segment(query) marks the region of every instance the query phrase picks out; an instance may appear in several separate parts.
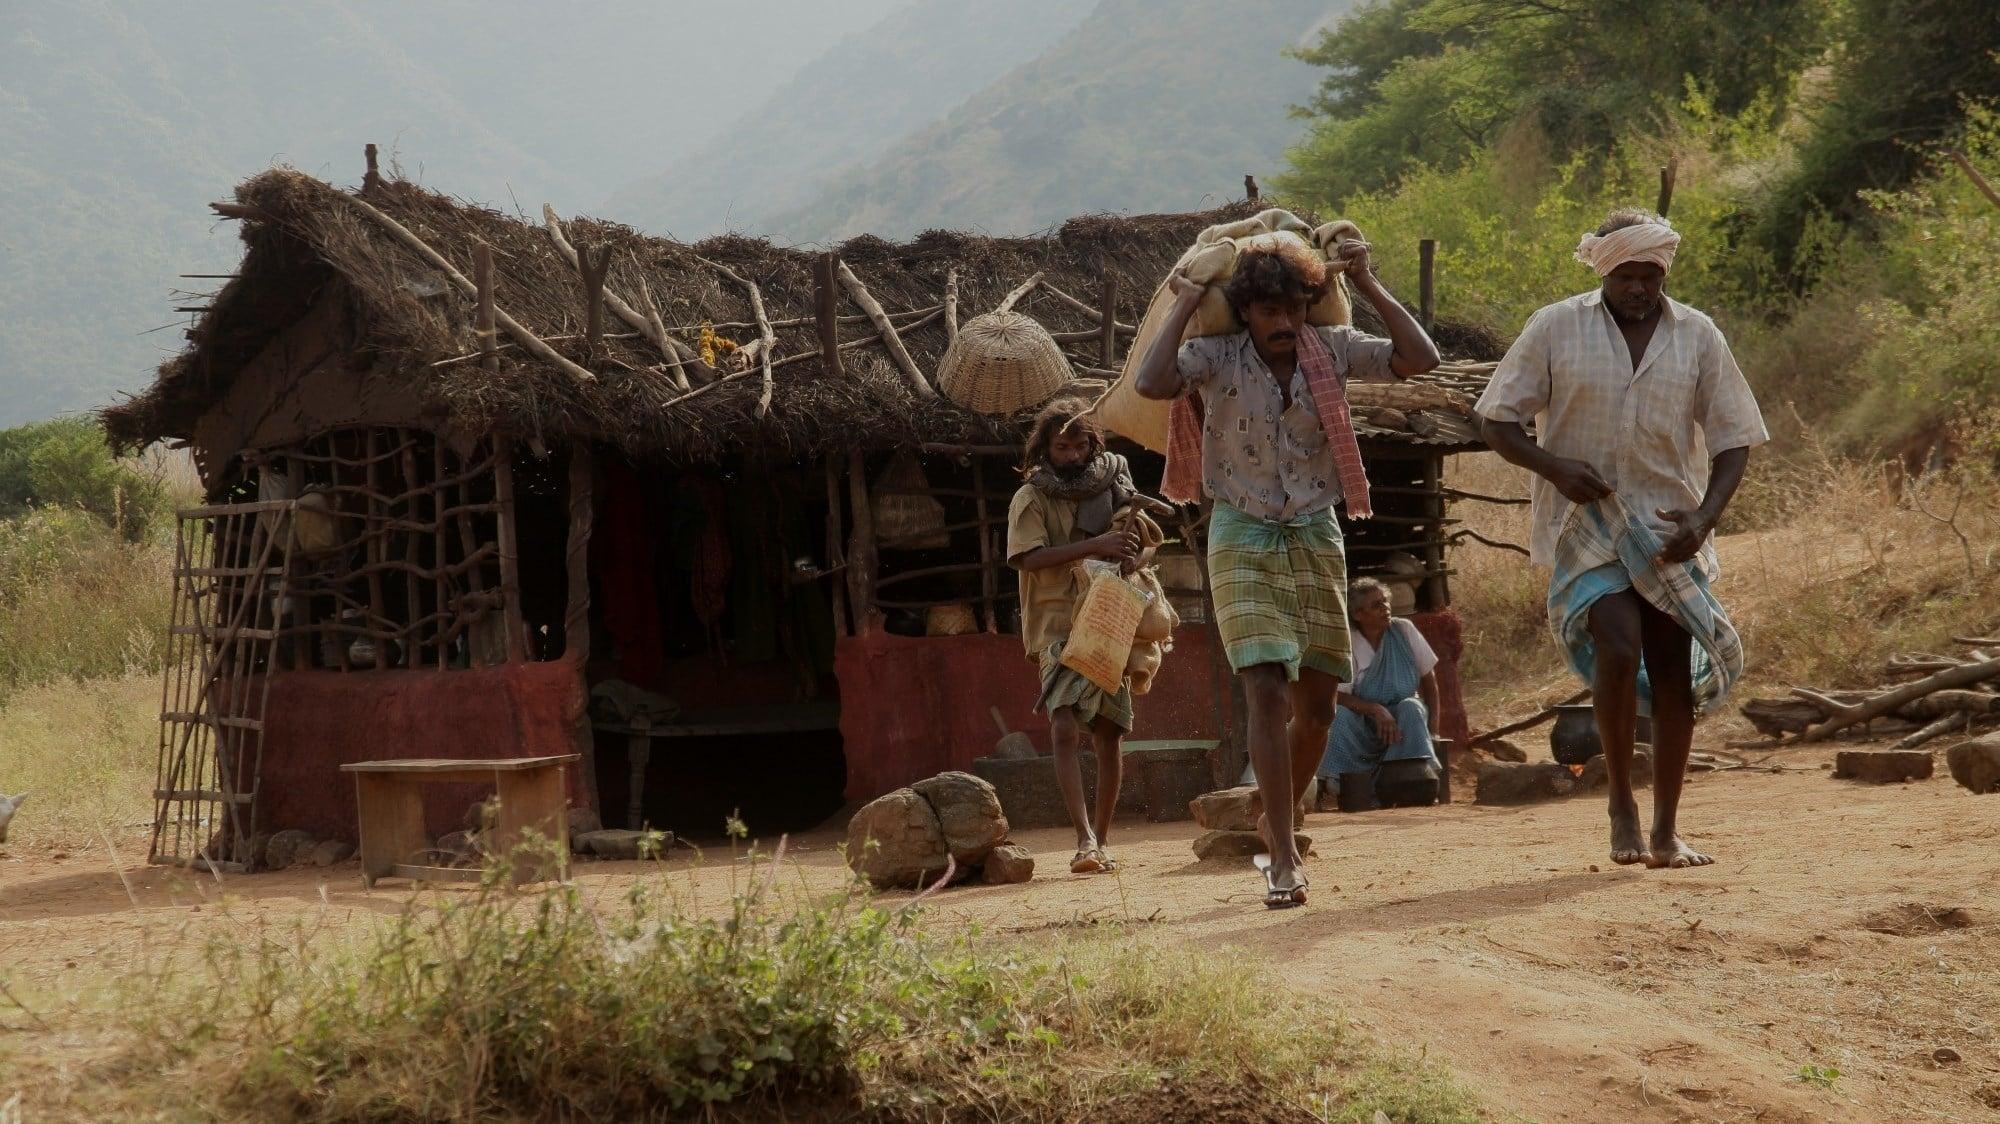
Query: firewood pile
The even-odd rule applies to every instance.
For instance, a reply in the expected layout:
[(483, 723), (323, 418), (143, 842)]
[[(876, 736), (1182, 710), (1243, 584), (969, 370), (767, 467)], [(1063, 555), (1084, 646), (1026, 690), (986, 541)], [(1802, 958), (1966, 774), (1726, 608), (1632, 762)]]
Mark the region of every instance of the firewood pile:
[(1874, 734), (1904, 732), (1896, 748), (1912, 749), (1940, 736), (2000, 725), (2000, 637), (1959, 637), (1953, 642), (1967, 650), (1963, 656), (1911, 653), (1891, 657), (1882, 669), (1883, 684), (1859, 691), (1794, 687), (1786, 698), (1749, 700), (1740, 710), (1764, 736), (1790, 744), (1822, 741), (1859, 726)]

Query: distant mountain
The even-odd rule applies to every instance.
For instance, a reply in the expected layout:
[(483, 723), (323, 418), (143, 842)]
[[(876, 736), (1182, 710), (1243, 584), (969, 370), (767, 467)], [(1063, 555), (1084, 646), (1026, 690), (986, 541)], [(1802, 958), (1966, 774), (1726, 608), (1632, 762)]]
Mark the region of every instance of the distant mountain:
[(470, 198), (535, 214), (544, 198), (567, 210), (592, 208), (611, 186), (657, 167), (661, 152), (700, 148), (725, 121), (744, 83), (779, 82), (855, 27), (872, 23), (897, 0), (759, 0), (756, 12), (701, 0), (599, 0), (588, 5), (537, 0), (305, 0), (276, 4), (253, 0), (166, 4), (145, 0), (5, 4), (0, 24), (0, 426), (90, 408), (146, 383), (159, 360), (184, 345), (175, 306), (199, 303), (169, 289), (212, 290), (220, 281), (176, 278), (179, 273), (226, 273), (241, 255), (232, 224), (216, 224), (204, 205), (272, 162), (290, 163), (340, 183), (360, 178), (362, 144), (375, 140), (411, 179)]
[(864, 169), (846, 173), (811, 202), (764, 225), (765, 231), (801, 240), (840, 238), (866, 231), (889, 237), (908, 236), (929, 227), (964, 227), (1009, 234), (1033, 231), (1085, 211), (1187, 210), (1240, 195), (1242, 174), (1276, 175), (1297, 129), (1287, 109), (1308, 99), (1319, 77), (1311, 67), (1281, 54), (1350, 9), (1352, 0), (1101, 0), (1086, 19), (1046, 53), (1007, 74)]
[(1078, 0), (1020, 0), (971, 4), (959, 0), (916, 0), (843, 40), (732, 122), (706, 147), (669, 149), (667, 170), (614, 191), (602, 213), (657, 233), (693, 239), (729, 230), (783, 237), (791, 232), (772, 226), (775, 217), (806, 205), (840, 174), (870, 165), (897, 143), (1007, 72), (1041, 54), (1087, 17), (1091, 6)]

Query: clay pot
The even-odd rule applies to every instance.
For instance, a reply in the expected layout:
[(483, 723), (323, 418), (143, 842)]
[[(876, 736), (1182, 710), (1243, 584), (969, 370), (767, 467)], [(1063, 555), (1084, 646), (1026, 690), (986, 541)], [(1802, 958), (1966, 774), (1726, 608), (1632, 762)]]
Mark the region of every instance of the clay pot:
[[(1587, 704), (1574, 704), (1556, 707), (1557, 714), (1550, 733), (1550, 748), (1555, 761), (1567, 765), (1582, 765), (1603, 752), (1595, 722), (1593, 705)], [(1651, 745), (1650, 718), (1641, 714), (1636, 720), (1635, 742)]]

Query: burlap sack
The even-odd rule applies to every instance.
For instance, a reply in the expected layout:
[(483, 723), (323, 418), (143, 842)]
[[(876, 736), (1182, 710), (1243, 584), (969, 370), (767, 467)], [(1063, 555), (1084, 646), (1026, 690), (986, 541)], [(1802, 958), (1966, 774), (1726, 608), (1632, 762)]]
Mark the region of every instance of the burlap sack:
[(1087, 591), (1074, 612), (1070, 633), (1061, 657), (1061, 664), (1074, 670), (1108, 693), (1115, 693), (1123, 682), (1136, 632), (1146, 607), (1146, 594), (1116, 573), (1100, 571), (1092, 577)]
[(1125, 670), (1133, 695), (1142, 695), (1148, 692), (1164, 658), (1163, 644), (1149, 641), (1136, 644), (1131, 651)]
[(1166, 641), (1171, 638), (1173, 628), (1179, 623), (1178, 617), (1167, 598), (1156, 571), (1149, 567), (1136, 572), (1130, 580), (1143, 591), (1152, 594), (1152, 599), (1147, 603), (1135, 632), (1135, 640), (1141, 643)]
[[(1310, 243), (1338, 270), (1345, 271), (1335, 251), (1341, 242), (1362, 237), (1355, 224), (1341, 219), (1312, 229), (1290, 212), (1273, 208), (1250, 218), (1205, 229), (1173, 268), (1188, 268), (1190, 278), (1209, 286), (1180, 341), (1207, 336), (1230, 334), (1243, 329), (1222, 294), (1222, 287), (1233, 275), (1236, 258), (1259, 238), (1294, 238)], [(1125, 359), (1121, 375), (1093, 409), (1103, 426), (1156, 452), (1166, 452), (1170, 403), (1141, 398), (1135, 387), (1137, 365), (1163, 330), (1174, 299), (1163, 278), (1154, 294)], [(1318, 325), (1351, 324), (1351, 308), (1343, 277), (1337, 276), (1325, 297), (1308, 310), (1308, 322)]]

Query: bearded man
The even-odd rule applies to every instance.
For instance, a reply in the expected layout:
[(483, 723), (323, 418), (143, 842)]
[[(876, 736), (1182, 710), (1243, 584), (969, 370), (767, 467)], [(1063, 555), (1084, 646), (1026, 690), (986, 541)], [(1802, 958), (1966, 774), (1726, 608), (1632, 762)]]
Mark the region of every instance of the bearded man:
[[(1058, 785), (1077, 832), (1077, 851), (1071, 865), (1072, 873), (1094, 873), (1116, 869), (1105, 849), (1122, 779), (1122, 738), (1134, 725), (1133, 696), (1128, 682), (1111, 694), (1060, 661), (1071, 628), (1075, 594), (1071, 569), (1086, 558), (1114, 561), (1129, 569), (1138, 563), (1143, 543), (1135, 532), (1111, 528), (1115, 513), (1138, 496), (1125, 458), (1105, 449), (1103, 430), (1087, 415), (1088, 401), (1060, 397), (1037, 415), (1026, 444), (1021, 471), (1025, 481), (1010, 503), (1007, 560), (1019, 573), (1021, 632), (1029, 657), (1039, 664), (1042, 688), (1036, 707), (1048, 713)], [(1094, 816), (1084, 797), (1079, 745), (1086, 730), (1092, 739), (1098, 771)]]
[[(1740, 641), (1710, 587), (1718, 573), (1711, 536), (1744, 475), (1751, 448), (1769, 440), (1755, 400), (1721, 332), (1708, 316), (1665, 295), (1666, 280), (1681, 240), (1662, 217), (1621, 209), (1581, 241), (1575, 256), (1600, 276), (1600, 287), (1537, 310), (1503, 359), (1476, 407), (1485, 441), (1504, 458), (1534, 472), (1531, 561), (1553, 567), (1548, 620), (1573, 670), (1589, 683), (1610, 785), (1611, 858), (1615, 863), (1679, 868), (1713, 862), (1680, 839), (1677, 817), (1696, 713), (1717, 708), (1744, 666)], [(1650, 703), (1656, 792), (1651, 832), (1643, 836), (1631, 781), (1636, 715)]]
[(1268, 855), (1258, 856), (1268, 909), (1304, 905), (1307, 887), (1293, 833), (1293, 809), (1324, 752), (1338, 683), (1351, 677), (1344, 552), (1334, 507), (1344, 501), (1351, 517), (1369, 516), (1368, 486), (1343, 389), (1350, 379), (1386, 381), (1429, 371), (1440, 361), (1436, 348), (1411, 314), (1373, 276), (1365, 242), (1341, 243), (1346, 278), (1379, 311), (1390, 338), (1306, 323), (1306, 313), (1336, 282), (1325, 259), (1303, 243), (1274, 237), (1242, 250), (1223, 292), (1245, 331), (1180, 342), (1205, 289), (1178, 270), (1167, 282), (1175, 297), (1164, 326), (1139, 362), (1135, 389), (1147, 399), (1174, 399), (1163, 495), (1192, 503), (1201, 491), (1213, 500), (1209, 522), (1208, 569), (1216, 622), (1230, 664), (1245, 686), (1250, 757), (1259, 787)]

